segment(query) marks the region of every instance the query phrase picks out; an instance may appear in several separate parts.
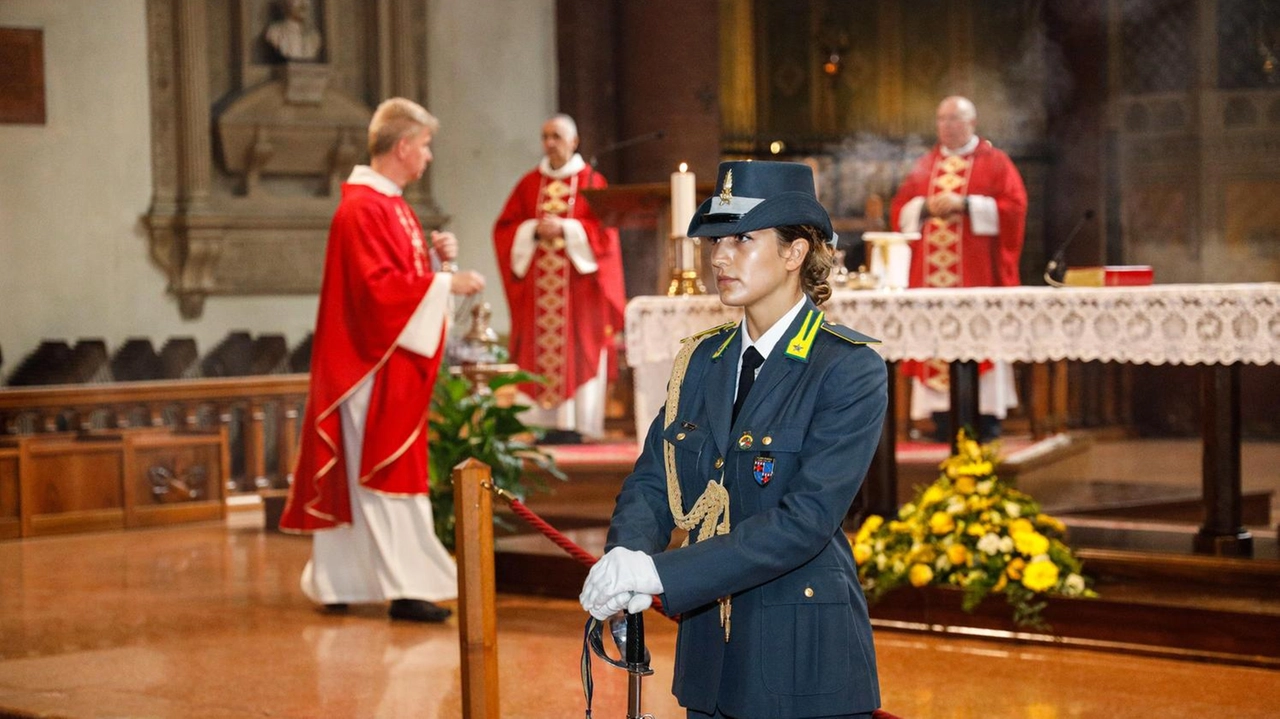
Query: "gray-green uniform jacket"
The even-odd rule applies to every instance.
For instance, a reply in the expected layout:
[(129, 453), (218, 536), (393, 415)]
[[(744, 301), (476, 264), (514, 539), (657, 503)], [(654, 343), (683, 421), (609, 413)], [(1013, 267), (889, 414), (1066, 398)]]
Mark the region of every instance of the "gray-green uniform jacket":
[[(883, 360), (866, 343), (876, 341), (843, 327), (825, 323), (813, 303), (808, 302), (761, 367), (736, 423), (730, 424), (741, 344), (738, 323), (704, 336), (689, 360), (674, 421), (664, 427), (665, 411), (650, 427), (641, 456), (618, 496), (607, 543), (651, 554), (666, 593), (661, 598), (668, 613), (681, 615), (673, 690), (681, 705), (698, 711), (758, 719), (814, 717), (870, 712), (879, 706), (879, 691), (870, 624), (852, 553), (840, 526), (861, 484), (878, 443), (887, 401), (887, 373)], [(686, 513), (711, 481), (722, 478), (729, 495), (730, 533), (667, 550), (675, 525), (668, 503), (663, 443), (672, 443)], [(731, 594), (730, 636), (726, 642), (718, 598)]]

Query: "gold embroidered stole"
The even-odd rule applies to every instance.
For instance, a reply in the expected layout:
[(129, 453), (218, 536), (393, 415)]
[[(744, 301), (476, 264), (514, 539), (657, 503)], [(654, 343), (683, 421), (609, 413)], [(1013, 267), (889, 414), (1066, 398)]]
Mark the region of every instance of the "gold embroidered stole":
[(428, 257), (424, 240), (419, 224), (403, 200), (399, 200), (395, 205), (397, 216), (401, 225), (409, 239), (413, 255), (416, 276), (421, 277), (425, 275)]
[[(550, 409), (563, 402), (574, 388), (568, 386), (567, 368), (570, 361), (570, 348), (568, 315), (570, 264), (563, 237), (540, 239), (535, 250), (530, 278), (533, 284), (534, 320), (533, 334), (535, 372), (546, 378), (548, 384), (536, 386), (531, 393), (532, 399), (545, 409)], [(576, 199), (578, 179), (576, 174), (567, 181), (542, 175), (537, 202), (538, 219), (549, 215), (571, 219)]]
[[(958, 286), (962, 275), (962, 237), (965, 219), (962, 213), (945, 218), (931, 217), (924, 225), (920, 247), (922, 253), (923, 286), (948, 288)], [(928, 191), (928, 197), (944, 194), (966, 195), (972, 168), (972, 154), (965, 156), (953, 155), (939, 158), (933, 165)], [(934, 359), (923, 363), (921, 380), (925, 385), (940, 391), (949, 391), (949, 366), (945, 361)]]

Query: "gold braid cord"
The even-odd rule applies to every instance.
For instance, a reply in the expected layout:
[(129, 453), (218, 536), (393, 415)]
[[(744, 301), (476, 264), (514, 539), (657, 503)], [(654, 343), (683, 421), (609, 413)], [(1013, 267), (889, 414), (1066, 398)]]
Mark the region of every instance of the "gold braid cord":
[[(698, 542), (716, 536), (730, 533), (729, 494), (723, 483), (723, 471), (719, 483), (714, 479), (708, 481), (706, 488), (687, 514), (683, 512), (683, 499), (677, 472), (675, 448), (671, 442), (664, 440), (664, 457), (669, 508), (676, 525), (689, 533), (682, 546), (687, 546), (696, 527)], [(664, 428), (669, 426), (675, 421), (678, 414), (681, 388), (691, 356), (701, 342), (710, 334), (687, 339), (675, 360), (669, 382), (664, 424)], [(721, 621), (726, 643), (730, 635), (731, 596), (719, 597)]]

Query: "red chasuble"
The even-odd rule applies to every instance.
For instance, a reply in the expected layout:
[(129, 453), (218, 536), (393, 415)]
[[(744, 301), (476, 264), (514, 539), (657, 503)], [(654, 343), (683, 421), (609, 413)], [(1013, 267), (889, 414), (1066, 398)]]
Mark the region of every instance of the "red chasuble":
[(910, 287), (953, 287), (1016, 286), (1020, 284), (1018, 265), (1024, 238), (1027, 197), (1021, 177), (1009, 157), (986, 140), (980, 140), (975, 150), (968, 155), (943, 157), (940, 145), (921, 158), (901, 185), (891, 204), (890, 217), (895, 231), (900, 231), (899, 215), (904, 204), (912, 198), (948, 193), (991, 197), (996, 201), (999, 218), (999, 234), (995, 236), (974, 236), (968, 215), (954, 215), (950, 219), (930, 218), (923, 223), (921, 240), (913, 245)]
[(309, 531), (351, 524), (351, 509), (339, 411), (341, 402), (366, 376), (375, 375), (364, 433), (359, 482), (368, 489), (390, 494), (428, 494), (427, 435), (426, 425), (430, 399), (443, 351), (430, 358), (401, 348), (395, 343), (437, 276), (431, 270), (422, 231), (415, 214), (402, 198), (385, 195), (368, 186), (348, 183), (342, 186), (342, 199), (331, 224), (313, 346), (310, 385), (293, 482), (280, 524), (282, 530)]
[[(949, 193), (990, 197), (995, 200), (998, 213), (999, 235), (974, 235), (969, 214), (959, 214), (946, 219), (932, 217), (922, 221), (920, 242), (913, 243), (909, 287), (970, 287), (1019, 285), (1019, 259), (1024, 239), (1027, 196), (1020, 174), (1008, 156), (986, 140), (979, 140), (976, 149), (967, 155), (943, 156), (940, 144), (919, 160), (899, 188), (891, 204), (890, 217), (894, 231), (900, 231), (900, 215), (903, 205), (915, 197), (928, 197)], [(932, 361), (927, 363), (907, 362), (902, 368), (908, 375), (919, 377), (934, 389), (945, 390), (949, 383), (946, 362)]]
[[(616, 229), (604, 227), (579, 191), (605, 187), (608, 182), (588, 165), (575, 174), (557, 180), (536, 169), (524, 176), (513, 190), (494, 228), (496, 255), (511, 314), (510, 359), (524, 369), (547, 378), (547, 386), (531, 384), (520, 387), (542, 407), (551, 408), (574, 396), (578, 387), (598, 375), (601, 352), (607, 353), (609, 380), (615, 379), (617, 370), (613, 336), (622, 329), (625, 296), (620, 245)], [(518, 278), (512, 268), (512, 251), (521, 223), (551, 214), (580, 221), (599, 269), (586, 275), (577, 270), (566, 252), (564, 238), (538, 240), (526, 274)]]

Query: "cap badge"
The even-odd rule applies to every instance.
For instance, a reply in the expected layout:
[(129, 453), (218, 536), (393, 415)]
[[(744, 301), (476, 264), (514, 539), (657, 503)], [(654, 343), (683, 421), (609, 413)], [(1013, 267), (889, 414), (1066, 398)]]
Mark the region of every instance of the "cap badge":
[(733, 177), (731, 168), (726, 172), (719, 197), (721, 205), (729, 205), (733, 198), (732, 193)]

